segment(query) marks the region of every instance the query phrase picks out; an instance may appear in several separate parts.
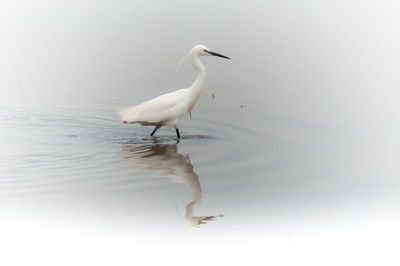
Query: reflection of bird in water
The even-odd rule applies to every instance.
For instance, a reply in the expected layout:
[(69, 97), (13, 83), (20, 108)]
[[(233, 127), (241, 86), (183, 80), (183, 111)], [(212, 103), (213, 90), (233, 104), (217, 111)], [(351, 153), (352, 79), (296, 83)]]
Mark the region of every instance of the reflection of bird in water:
[(193, 195), (193, 200), (187, 204), (185, 219), (191, 226), (198, 226), (205, 223), (208, 220), (212, 220), (216, 216), (194, 216), (195, 205), (200, 202), (202, 193), (198, 176), (194, 171), (188, 155), (184, 156), (177, 152), (177, 144), (163, 144), (159, 143), (143, 144), (130, 143), (124, 147), (125, 157), (132, 161), (134, 164), (142, 166), (140, 170), (152, 171), (161, 176), (167, 176), (171, 178), (173, 182), (187, 184), (191, 190)]

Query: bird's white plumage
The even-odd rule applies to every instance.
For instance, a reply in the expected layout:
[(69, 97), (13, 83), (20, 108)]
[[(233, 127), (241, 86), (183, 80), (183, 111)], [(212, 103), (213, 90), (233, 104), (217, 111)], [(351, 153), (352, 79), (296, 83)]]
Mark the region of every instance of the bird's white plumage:
[[(178, 122), (185, 114), (191, 112), (199, 97), (205, 85), (206, 79), (206, 70), (198, 57), (212, 55), (228, 58), (217, 53), (210, 51), (210, 49), (202, 45), (197, 45), (192, 48), (189, 54), (192, 64), (198, 74), (196, 79), (189, 88), (182, 89), (165, 94), (152, 99), (140, 104), (124, 110), (119, 113), (122, 121), (125, 123), (139, 123), (145, 126), (157, 126), (151, 135), (153, 135), (158, 128), (162, 126), (170, 126), (178, 129)], [(177, 130), (178, 139), (179, 137), (179, 131)]]
[(127, 123), (140, 123), (143, 125), (164, 125), (175, 126), (180, 119), (187, 113), (188, 109), (188, 104), (187, 100), (189, 92), (188, 89), (181, 89), (157, 97), (140, 104), (127, 109), (123, 113), (122, 120)]

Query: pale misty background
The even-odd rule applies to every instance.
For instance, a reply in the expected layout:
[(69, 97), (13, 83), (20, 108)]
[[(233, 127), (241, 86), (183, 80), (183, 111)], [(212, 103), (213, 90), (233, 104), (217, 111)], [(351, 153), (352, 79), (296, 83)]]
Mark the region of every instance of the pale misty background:
[[(399, 92), (400, 84), (400, 4), (395, 1), (64, 1), (0, 1), (0, 178), (1, 233), (0, 247), (9, 255), (3, 257), (4, 265), (89, 265), (155, 265), (167, 260), (179, 265), (210, 263), (272, 263), (276, 265), (351, 265), (361, 262), (365, 265), (397, 265), (396, 242), (400, 234), (398, 228), (400, 132)], [(202, 44), (233, 59), (201, 58), (208, 71), (207, 85), (193, 112), (193, 119), (185, 117), (180, 124), (181, 134), (188, 137), (176, 145), (173, 129), (161, 129), (159, 139), (154, 142), (146, 137), (153, 129), (121, 124), (115, 114), (117, 109), (137, 104), (152, 97), (192, 84), (195, 74), (188, 60), (176, 71), (179, 62), (195, 44)], [(194, 205), (196, 215), (216, 215), (215, 221), (209, 221), (199, 229), (185, 225), (189, 204), (201, 185), (202, 201)], [(149, 160), (136, 156), (137, 148), (154, 151)], [(175, 176), (159, 169), (159, 163), (171, 164)]]

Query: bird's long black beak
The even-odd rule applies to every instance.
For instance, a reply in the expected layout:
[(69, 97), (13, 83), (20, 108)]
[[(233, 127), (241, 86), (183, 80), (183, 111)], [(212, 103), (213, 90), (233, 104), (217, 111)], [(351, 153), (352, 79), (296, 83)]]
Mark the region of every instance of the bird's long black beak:
[(223, 55), (216, 52), (210, 51), (205, 51), (211, 55), (224, 58), (227, 59), (232, 59), (228, 57)]

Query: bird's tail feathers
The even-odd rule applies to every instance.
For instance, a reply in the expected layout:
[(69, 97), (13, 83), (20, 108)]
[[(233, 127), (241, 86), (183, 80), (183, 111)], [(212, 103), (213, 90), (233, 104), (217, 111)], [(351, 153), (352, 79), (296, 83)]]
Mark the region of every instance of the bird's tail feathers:
[(125, 123), (127, 122), (126, 119), (126, 115), (129, 111), (132, 108), (122, 108), (115, 110), (115, 112), (118, 118)]

